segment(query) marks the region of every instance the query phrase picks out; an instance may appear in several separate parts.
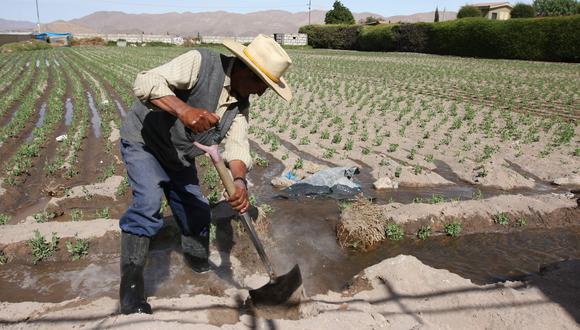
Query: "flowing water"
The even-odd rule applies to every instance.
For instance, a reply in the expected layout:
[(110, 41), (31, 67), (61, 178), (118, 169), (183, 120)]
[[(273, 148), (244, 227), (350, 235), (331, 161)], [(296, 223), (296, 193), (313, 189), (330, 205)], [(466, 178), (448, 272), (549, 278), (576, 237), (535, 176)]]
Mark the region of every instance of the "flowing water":
[(94, 102), (92, 95), (87, 91), (86, 94), (87, 94), (88, 104), (92, 114), (91, 119), (92, 126), (95, 137), (98, 138), (101, 136), (101, 119)]
[(67, 98), (65, 104), (65, 108), (66, 110), (64, 118), (65, 118), (65, 124), (67, 127), (71, 125), (73, 119), (73, 115), (74, 109), (71, 98)]

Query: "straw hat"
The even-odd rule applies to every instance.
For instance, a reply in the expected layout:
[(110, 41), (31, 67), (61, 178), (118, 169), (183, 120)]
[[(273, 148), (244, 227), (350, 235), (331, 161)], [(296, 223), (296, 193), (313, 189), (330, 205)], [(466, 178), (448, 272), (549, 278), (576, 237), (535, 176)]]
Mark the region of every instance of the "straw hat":
[(292, 63), (291, 59), (284, 50), (273, 38), (260, 34), (250, 43), (247, 47), (231, 39), (227, 39), (223, 41), (223, 45), (236, 55), (239, 58), (280, 96), (285, 100), (289, 102), (292, 97), (292, 92), (282, 76)]

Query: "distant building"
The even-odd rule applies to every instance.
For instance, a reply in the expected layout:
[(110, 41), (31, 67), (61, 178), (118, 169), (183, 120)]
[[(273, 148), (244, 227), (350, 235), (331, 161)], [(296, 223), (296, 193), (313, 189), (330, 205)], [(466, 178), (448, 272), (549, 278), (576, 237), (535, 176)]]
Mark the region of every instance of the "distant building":
[(33, 35), (34, 39), (41, 40), (43, 40), (56, 47), (65, 46), (69, 46), (71, 45), (72, 35), (71, 33), (59, 33), (49, 32), (46, 32), (42, 33), (36, 33)]
[(476, 7), (476, 8), (480, 9), (484, 17), (494, 20), (506, 20), (510, 19), (511, 15), (512, 5), (508, 2), (495, 2), (491, 3), (481, 3), (471, 4), (470, 6)]
[(303, 46), (307, 45), (308, 41), (308, 37), (307, 34), (297, 33), (275, 33), (274, 35), (274, 39), (281, 45)]

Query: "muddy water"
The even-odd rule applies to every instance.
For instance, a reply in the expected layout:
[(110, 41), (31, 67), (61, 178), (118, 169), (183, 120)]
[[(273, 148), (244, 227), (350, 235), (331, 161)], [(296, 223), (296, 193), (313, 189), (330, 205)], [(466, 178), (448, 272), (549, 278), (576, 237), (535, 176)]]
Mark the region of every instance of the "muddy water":
[(73, 113), (74, 109), (71, 98), (67, 98), (65, 103), (65, 107), (66, 111), (65, 114), (65, 124), (67, 127), (71, 125), (73, 118)]
[(96, 138), (99, 138), (101, 135), (101, 119), (94, 102), (93, 96), (88, 92), (86, 92), (88, 101), (88, 104), (91, 111), (92, 116), (91, 117), (91, 122), (93, 130), (93, 132)]
[[(338, 202), (328, 198), (306, 198), (288, 199), (272, 198), (280, 193), (268, 183), (274, 175), (279, 175), (284, 168), (281, 163), (268, 156), (270, 166), (266, 169), (255, 166), (250, 180), (256, 185), (252, 189), (260, 202), (270, 204), (276, 210), (272, 218), (272, 240), (277, 243), (272, 252), (276, 268), (280, 271), (285, 271), (298, 262), (303, 272), (305, 287), (309, 295), (330, 290), (340, 291), (351, 278), (363, 269), (388, 258), (403, 254), (413, 255), (434, 268), (446, 269), (479, 284), (489, 283), (537, 272), (542, 265), (569, 259), (580, 259), (580, 226), (558, 229), (538, 229), (502, 234), (475, 234), (453, 239), (442, 236), (431, 237), (424, 242), (407, 238), (400, 242), (386, 242), (377, 249), (367, 253), (355, 253), (340, 248), (336, 242), (335, 227), (339, 218)], [(378, 200), (393, 200), (407, 204), (417, 197), (429, 197), (433, 194), (440, 194), (448, 198), (471, 199), (476, 189), (465, 183), (454, 186), (446, 186), (435, 188), (408, 188), (379, 194), (371, 190), (372, 181), (365, 181), (364, 174), (361, 183), (366, 195), (373, 194)], [(487, 197), (507, 193), (500, 190), (486, 189), (481, 192)], [(452, 178), (452, 172), (444, 176)], [(531, 194), (529, 190), (519, 192)], [(252, 148), (260, 149), (253, 143)], [(260, 155), (267, 154), (261, 150)]]
[(118, 100), (115, 100), (115, 103), (119, 112), (121, 116), (121, 117), (125, 117), (126, 115), (126, 113), (121, 104)]
[[(45, 101), (41, 106), (39, 112), (39, 118), (35, 124), (36, 129), (37, 128), (41, 127), (44, 123), (46, 112), (47, 105)], [(32, 140), (34, 136), (34, 130), (32, 130), (28, 136), (26, 140), (28, 142)]]

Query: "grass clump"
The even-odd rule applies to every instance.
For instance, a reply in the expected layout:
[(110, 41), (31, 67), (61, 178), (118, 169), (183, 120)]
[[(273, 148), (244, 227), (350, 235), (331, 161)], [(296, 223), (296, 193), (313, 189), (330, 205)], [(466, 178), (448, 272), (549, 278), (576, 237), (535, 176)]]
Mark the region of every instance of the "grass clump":
[(505, 226), (509, 225), (510, 221), (510, 219), (509, 215), (505, 212), (501, 212), (501, 213), (495, 215), (494, 218), (493, 217), (495, 223), (500, 225)]
[(78, 239), (76, 234), (75, 237), (74, 244), (73, 241), (68, 241), (66, 242), (66, 246), (67, 250), (71, 256), (71, 259), (74, 261), (78, 260), (82, 257), (88, 255), (89, 245), (89, 244), (88, 240), (84, 239)]
[(456, 218), (454, 218), (453, 221), (444, 225), (444, 232), (449, 236), (454, 237), (458, 237), (462, 231), (462, 227), (460, 221)]
[(11, 217), (8, 215), (4, 214), (0, 214), (0, 225), (4, 225), (10, 221)]
[(402, 240), (404, 237), (404, 232), (403, 228), (399, 225), (395, 223), (391, 223), (387, 225), (385, 233), (388, 239), (395, 241)]
[(40, 261), (44, 260), (52, 255), (57, 249), (59, 238), (56, 233), (52, 233), (52, 237), (50, 242), (47, 242), (44, 236), (40, 234), (39, 230), (34, 230), (34, 238), (30, 239), (28, 243), (31, 248), (31, 252), (33, 259), (33, 264), (37, 265), (36, 264)]
[(431, 226), (429, 225), (423, 225), (417, 232), (417, 238), (419, 238), (421, 240), (425, 240), (430, 237), (432, 233)]

